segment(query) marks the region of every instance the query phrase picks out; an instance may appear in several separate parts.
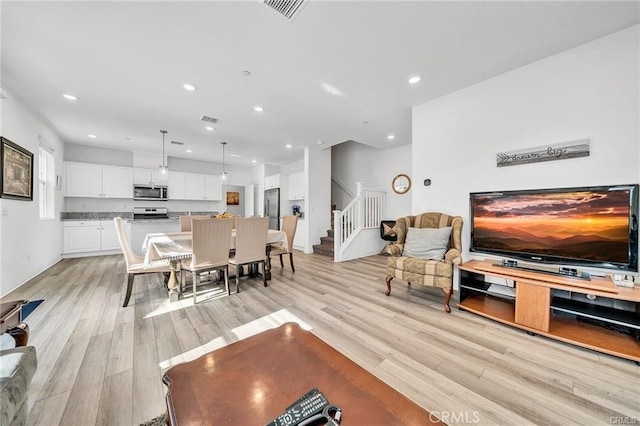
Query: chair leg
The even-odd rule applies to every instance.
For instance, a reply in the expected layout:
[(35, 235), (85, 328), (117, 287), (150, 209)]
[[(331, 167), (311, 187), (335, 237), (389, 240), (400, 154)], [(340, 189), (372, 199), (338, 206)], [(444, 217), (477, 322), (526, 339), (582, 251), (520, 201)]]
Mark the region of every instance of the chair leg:
[(228, 279), (229, 271), (228, 265), (223, 268), (225, 269), (221, 269), (221, 274), (225, 275), (224, 276), (224, 278), (225, 288), (229, 296), (231, 294), (230, 291)]
[(127, 307), (131, 296), (133, 283), (134, 281), (134, 274), (129, 273), (127, 279), (127, 287), (124, 302), (122, 306)]
[(290, 259), (290, 263), (292, 271), (293, 272), (295, 272), (295, 269), (293, 259), (293, 254), (291, 251), (289, 254)]
[(193, 298), (194, 306), (197, 302), (196, 298), (197, 292), (197, 286), (198, 278), (198, 274), (197, 272), (193, 272), (192, 289), (193, 287)]
[(444, 288), (442, 289), (445, 295), (445, 302), (444, 307), (446, 312), (449, 313), (451, 312), (451, 309), (449, 305), (450, 300), (453, 292), (452, 288), (447, 288), (449, 289)]
[(393, 278), (393, 276), (387, 276), (386, 280), (387, 290), (385, 293), (388, 297), (390, 295), (391, 291), (391, 281)]
[(279, 258), (281, 266), (282, 269), (284, 265), (283, 264), (283, 254), (279, 254)]
[(239, 264), (236, 268), (236, 293), (239, 293), (239, 272), (241, 267)]
[[(263, 271), (262, 275), (263, 279), (263, 283), (264, 287), (266, 287), (268, 286), (266, 268), (266, 264), (264, 260), (263, 262), (261, 262), (263, 266)], [(281, 259), (282, 261), (282, 258)]]

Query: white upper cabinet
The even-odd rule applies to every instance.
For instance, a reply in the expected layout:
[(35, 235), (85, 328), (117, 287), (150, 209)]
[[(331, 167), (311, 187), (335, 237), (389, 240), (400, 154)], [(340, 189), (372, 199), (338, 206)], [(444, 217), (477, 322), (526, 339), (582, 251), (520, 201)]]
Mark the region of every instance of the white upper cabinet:
[(168, 176), (168, 184), (167, 182), (168, 190), (168, 199), (173, 200), (186, 200), (186, 195), (185, 191), (186, 187), (186, 183), (185, 174), (183, 173), (169, 171)]
[(185, 173), (185, 199), (190, 200), (201, 200), (216, 201), (222, 199), (222, 195), (221, 180), (219, 176), (213, 175), (205, 175)]
[(274, 174), (276, 175), (265, 176), (264, 180), (265, 184), (265, 190), (277, 188), (280, 188), (280, 174)]
[(133, 184), (133, 174), (131, 168), (78, 163), (65, 163), (65, 196), (72, 197), (111, 198), (132, 198)]
[(298, 173), (294, 173), (288, 176), (289, 182), (289, 187), (288, 200), (302, 200), (306, 198), (306, 177), (304, 172), (300, 172)]
[(134, 182), (137, 184), (162, 185), (167, 185), (168, 180), (167, 177), (168, 173), (163, 175), (159, 169), (150, 169), (134, 168)]

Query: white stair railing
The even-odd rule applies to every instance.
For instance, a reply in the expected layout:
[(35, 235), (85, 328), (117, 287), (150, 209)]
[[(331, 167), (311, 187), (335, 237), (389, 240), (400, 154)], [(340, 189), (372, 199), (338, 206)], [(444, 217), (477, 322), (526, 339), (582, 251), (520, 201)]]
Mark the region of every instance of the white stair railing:
[(356, 182), (356, 197), (342, 210), (334, 210), (334, 261), (339, 262), (343, 260), (342, 255), (345, 249), (362, 229), (378, 228), (381, 220), (385, 211), (386, 191), (378, 190), (364, 188), (362, 182)]

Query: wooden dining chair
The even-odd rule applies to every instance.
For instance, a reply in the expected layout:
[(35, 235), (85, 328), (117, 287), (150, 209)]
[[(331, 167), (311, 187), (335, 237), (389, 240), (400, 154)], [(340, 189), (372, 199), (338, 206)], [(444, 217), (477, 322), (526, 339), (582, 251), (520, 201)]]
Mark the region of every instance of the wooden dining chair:
[(206, 219), (211, 218), (211, 216), (205, 215), (183, 215), (179, 217), (180, 221), (180, 231), (183, 232), (188, 232), (192, 231), (192, 220), (195, 219)]
[(270, 256), (279, 256), (280, 264), (283, 268), (283, 255), (289, 254), (290, 264), (293, 273), (295, 270), (293, 259), (293, 242), (297, 228), (298, 216), (292, 215), (283, 215), (282, 230), (286, 233), (287, 239), (287, 245), (286, 247), (282, 244), (278, 246), (273, 246), (270, 252)]
[(148, 265), (144, 263), (144, 259), (133, 252), (129, 243), (124, 227), (124, 223), (122, 217), (115, 217), (114, 221), (120, 245), (124, 255), (127, 269), (127, 287), (124, 301), (122, 306), (127, 307), (131, 296), (134, 279), (136, 275), (155, 273), (166, 273), (168, 275), (171, 271), (170, 265), (168, 261), (159, 261)]
[(228, 279), (228, 269), (230, 248), (231, 242), (233, 219), (221, 219), (207, 218), (205, 219), (193, 219), (191, 223), (192, 225), (192, 256), (190, 262), (186, 263), (183, 262), (183, 268), (191, 272), (193, 276), (192, 291), (193, 289), (193, 303), (197, 304), (197, 287), (200, 281), (200, 273), (217, 270), (224, 276), (225, 287), (227, 294), (230, 294)]
[(236, 227), (236, 233), (235, 254), (229, 259), (229, 263), (236, 267), (236, 292), (239, 292), (239, 278), (241, 269), (243, 265), (254, 264), (263, 264), (263, 283), (265, 287), (268, 285), (266, 279), (265, 267), (266, 259), (266, 246), (268, 233), (269, 217), (256, 217), (254, 218), (237, 218)]

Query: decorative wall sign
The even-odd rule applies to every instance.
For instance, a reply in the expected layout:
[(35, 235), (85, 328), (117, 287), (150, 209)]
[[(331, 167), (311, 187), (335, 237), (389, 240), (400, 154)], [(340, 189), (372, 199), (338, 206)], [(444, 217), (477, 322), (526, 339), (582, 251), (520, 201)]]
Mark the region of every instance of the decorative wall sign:
[(589, 138), (575, 141), (552, 145), (538, 147), (521, 150), (499, 153), (496, 156), (497, 167), (500, 167), (556, 160), (589, 156)]

